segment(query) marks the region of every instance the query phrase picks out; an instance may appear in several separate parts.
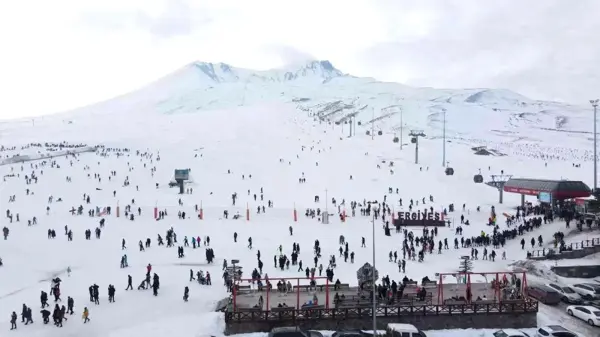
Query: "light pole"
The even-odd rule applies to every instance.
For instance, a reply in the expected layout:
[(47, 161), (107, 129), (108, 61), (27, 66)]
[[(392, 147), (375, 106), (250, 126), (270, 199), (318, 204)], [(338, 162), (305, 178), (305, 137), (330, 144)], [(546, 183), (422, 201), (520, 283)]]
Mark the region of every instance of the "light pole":
[(376, 279), (376, 263), (375, 258), (376, 254), (375, 243), (375, 214), (373, 211), (372, 224), (372, 262), (373, 266), (372, 271), (372, 283), (373, 290), (372, 288), (373, 293), (372, 298), (373, 304), (372, 302), (373, 309), (372, 315), (373, 321), (373, 336), (376, 336), (377, 327), (376, 322), (376, 298), (377, 294)]
[(443, 155), (442, 166), (445, 167), (446, 165), (446, 109), (442, 109), (443, 113)]
[(594, 133), (594, 153), (593, 157), (594, 163), (594, 177), (593, 181), (594, 191), (595, 192), (597, 188), (597, 109), (599, 101), (599, 99), (595, 99), (590, 101), (594, 109), (594, 129), (593, 127)]
[(400, 108), (400, 117), (401, 121), (400, 132), (400, 150), (404, 149), (403, 148), (403, 110), (404, 109)]

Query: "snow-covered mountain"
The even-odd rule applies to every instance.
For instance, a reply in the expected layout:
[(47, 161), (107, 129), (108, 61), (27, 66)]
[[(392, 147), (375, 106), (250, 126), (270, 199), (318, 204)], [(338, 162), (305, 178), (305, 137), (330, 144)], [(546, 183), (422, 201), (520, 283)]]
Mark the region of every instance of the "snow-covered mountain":
[(163, 78), (158, 81), (159, 86), (163, 86), (163, 82), (186, 82), (197, 87), (212, 87), (216, 85), (223, 84), (245, 83), (246, 84), (287, 84), (287, 82), (299, 82), (315, 84), (319, 84), (326, 83), (337, 77), (344, 77), (345, 75), (333, 66), (330, 62), (326, 61), (311, 61), (304, 64), (282, 69), (274, 69), (262, 71), (257, 71), (239, 68), (223, 63), (194, 62), (187, 65), (173, 73)]
[(344, 76), (344, 74), (333, 66), (329, 61), (312, 61), (293, 69), (276, 69), (264, 71), (251, 71), (244, 69), (236, 68), (224, 63), (212, 64), (214, 63), (196, 62), (187, 65), (183, 70), (184, 72), (191, 71), (186, 68), (191, 68), (192, 72), (197, 71), (197, 75), (199, 80), (209, 85), (213, 85), (221, 83), (241, 82), (250, 82), (259, 83), (263, 82), (272, 83), (294, 81), (311, 81), (319, 83), (325, 83), (334, 78)]
[(364, 133), (371, 130), (388, 134), (408, 133), (410, 129), (424, 130), (428, 137), (435, 138), (443, 134), (445, 114), (447, 138), (471, 146), (502, 147), (502, 151), (515, 152), (514, 147), (534, 147), (537, 157), (549, 156), (548, 141), (555, 141), (557, 136), (570, 138), (569, 147), (558, 152), (571, 151), (578, 160), (590, 160), (591, 115), (589, 108), (535, 100), (505, 89), (450, 89), (416, 88), (396, 83), (381, 82), (371, 78), (362, 78), (344, 74), (328, 61), (311, 61), (306, 63), (283, 68), (259, 71), (234, 67), (228, 64), (197, 62), (191, 63), (137, 91), (65, 114), (64, 118), (74, 120), (85, 115), (96, 114), (125, 121), (131, 116), (146, 118), (153, 115), (166, 115), (198, 113), (273, 103), (291, 105), (298, 111), (308, 112), (325, 121), (347, 123), (353, 116), (358, 122), (357, 130)]

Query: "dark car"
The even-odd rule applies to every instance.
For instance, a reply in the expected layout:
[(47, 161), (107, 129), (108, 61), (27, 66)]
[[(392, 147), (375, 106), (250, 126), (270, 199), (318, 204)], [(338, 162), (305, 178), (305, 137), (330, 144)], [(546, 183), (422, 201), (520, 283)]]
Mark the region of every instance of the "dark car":
[(371, 334), (366, 334), (360, 330), (344, 330), (342, 331), (337, 331), (332, 334), (332, 337), (365, 337), (373, 335)]
[(268, 337), (324, 337), (321, 333), (317, 331), (313, 331), (303, 330), (298, 327), (277, 327), (279, 328), (274, 328), (269, 332)]
[(537, 300), (542, 303), (549, 305), (556, 305), (560, 303), (562, 299), (560, 294), (556, 291), (548, 286), (542, 285), (532, 285), (527, 288), (527, 294), (531, 297)]

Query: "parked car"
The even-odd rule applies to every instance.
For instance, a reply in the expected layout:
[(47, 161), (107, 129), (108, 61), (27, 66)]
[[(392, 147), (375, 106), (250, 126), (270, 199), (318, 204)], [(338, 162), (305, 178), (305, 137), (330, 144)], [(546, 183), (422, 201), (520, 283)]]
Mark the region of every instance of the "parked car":
[(567, 307), (567, 314), (580, 319), (580, 320), (585, 321), (592, 326), (600, 326), (600, 309), (587, 305), (571, 305)]
[(579, 294), (581, 295), (583, 299), (588, 300), (600, 299), (600, 289), (597, 288), (590, 284), (584, 283), (578, 283), (580, 284), (576, 284), (572, 285), (573, 290), (574, 290)]
[(310, 331), (304, 330), (298, 327), (277, 327), (279, 328), (274, 328), (269, 332), (268, 337), (324, 337), (321, 333), (317, 331)]
[(543, 285), (531, 285), (533, 286), (528, 286), (527, 290), (527, 294), (531, 297), (545, 304), (550, 305), (558, 305), (561, 301), (561, 295), (555, 290), (547, 286)]
[(402, 323), (391, 323), (387, 325), (386, 334), (387, 336), (396, 337), (426, 337), (425, 333), (414, 326), (414, 325)]
[(340, 330), (342, 331), (337, 331), (332, 334), (332, 337), (365, 337), (373, 334), (365, 334), (363, 331), (359, 330)]
[(561, 296), (561, 300), (566, 303), (573, 304), (582, 304), (583, 300), (580, 295), (571, 288), (572, 287), (566, 286), (561, 286), (557, 284), (553, 283), (549, 283), (545, 285), (557, 291)]
[(531, 337), (526, 333), (516, 329), (502, 329), (504, 330), (499, 330), (493, 333), (493, 337)]
[(547, 326), (539, 328), (536, 332), (536, 337), (579, 337), (578, 335), (559, 325), (549, 325), (551, 326)]
[(568, 314), (572, 316), (580, 319), (587, 322), (589, 325), (596, 326), (600, 326), (600, 309), (592, 306), (572, 305), (573, 306), (568, 306), (566, 310)]

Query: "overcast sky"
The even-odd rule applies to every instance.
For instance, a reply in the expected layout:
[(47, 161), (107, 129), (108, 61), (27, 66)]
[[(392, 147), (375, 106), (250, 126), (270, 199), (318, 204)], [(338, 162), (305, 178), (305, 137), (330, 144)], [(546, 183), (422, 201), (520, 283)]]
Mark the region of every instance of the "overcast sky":
[(195, 60), (227, 63), (241, 67), (267, 69), (310, 58), (330, 60), (338, 69), (351, 74), (421, 86), (444, 87), (495, 87), (512, 89), (533, 98), (562, 100), (581, 104), (600, 96), (600, 0), (594, 0), (250, 0), (19, 0), (0, 2), (0, 119), (64, 111), (128, 92)]

